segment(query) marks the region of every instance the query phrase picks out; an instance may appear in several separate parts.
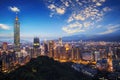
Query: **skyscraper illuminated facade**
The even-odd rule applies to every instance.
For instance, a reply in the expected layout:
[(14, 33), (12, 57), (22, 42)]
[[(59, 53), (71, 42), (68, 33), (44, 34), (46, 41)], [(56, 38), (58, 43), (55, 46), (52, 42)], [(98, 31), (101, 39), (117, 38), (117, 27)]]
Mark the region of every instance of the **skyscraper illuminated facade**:
[(33, 43), (34, 41), (33, 46), (35, 48), (39, 48), (40, 46), (39, 38), (37, 37), (35, 37)]
[(40, 45), (39, 38), (37, 37), (35, 37), (33, 41), (33, 45), (34, 51), (33, 58), (35, 58), (40, 55), (40, 47), (39, 49)]
[(14, 47), (15, 51), (20, 51), (20, 23), (18, 17), (19, 16), (16, 16), (14, 26)]
[(62, 46), (62, 38), (59, 38), (59, 45)]
[(54, 41), (49, 41), (49, 48), (48, 46), (49, 50), (49, 57), (54, 57), (54, 45), (55, 45)]

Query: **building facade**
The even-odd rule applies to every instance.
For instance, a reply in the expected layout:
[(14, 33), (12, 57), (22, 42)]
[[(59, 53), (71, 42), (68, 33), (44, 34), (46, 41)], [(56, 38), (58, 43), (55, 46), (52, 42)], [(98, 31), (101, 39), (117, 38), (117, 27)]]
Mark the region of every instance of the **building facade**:
[(15, 51), (18, 51), (16, 52), (20, 51), (20, 23), (18, 17), (19, 16), (16, 16), (14, 26), (14, 47)]

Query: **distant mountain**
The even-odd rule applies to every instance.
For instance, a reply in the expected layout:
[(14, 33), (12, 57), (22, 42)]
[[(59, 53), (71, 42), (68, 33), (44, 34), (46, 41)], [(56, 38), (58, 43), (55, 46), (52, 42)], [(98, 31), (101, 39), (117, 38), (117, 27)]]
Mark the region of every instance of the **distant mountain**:
[(119, 35), (116, 33), (110, 33), (112, 34), (100, 35), (91, 35), (87, 34), (89, 35), (85, 34), (81, 34), (77, 35), (67, 36), (62, 38), (64, 42), (65, 41), (81, 41), (79, 40), (88, 41), (120, 41), (120, 35)]
[[(1, 38), (0, 43), (6, 42), (9, 43), (13, 43), (14, 42), (13, 39), (2, 39)], [(31, 41), (27, 40), (20, 40), (20, 44), (21, 43), (25, 44), (23, 43), (27, 44), (25, 43), (31, 43)]]
[(27, 40), (20, 40), (21, 43), (26, 43), (24, 44), (29, 43), (33, 43), (31, 41)]

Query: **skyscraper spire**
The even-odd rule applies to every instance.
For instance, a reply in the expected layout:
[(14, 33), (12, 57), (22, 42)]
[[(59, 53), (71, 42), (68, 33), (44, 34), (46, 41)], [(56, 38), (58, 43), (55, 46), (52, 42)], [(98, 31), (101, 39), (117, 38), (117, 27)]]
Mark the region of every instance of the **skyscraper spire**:
[(17, 11), (16, 14), (14, 26), (14, 47), (15, 51), (19, 52), (20, 50), (20, 24), (18, 20), (20, 20), (18, 18)]
[(17, 11), (16, 13), (16, 17), (15, 20), (18, 21), (19, 20)]

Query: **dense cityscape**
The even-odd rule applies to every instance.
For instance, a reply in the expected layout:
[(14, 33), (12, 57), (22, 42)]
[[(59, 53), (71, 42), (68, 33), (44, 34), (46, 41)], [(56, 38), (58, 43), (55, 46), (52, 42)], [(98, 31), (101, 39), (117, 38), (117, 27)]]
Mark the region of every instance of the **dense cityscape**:
[[(118, 42), (114, 42), (96, 41), (98, 42), (92, 41), (81, 41), (83, 40), (77, 41), (67, 41), (69, 42), (62, 41), (62, 37), (57, 40), (45, 40), (40, 42), (39, 38), (37, 37), (36, 36), (33, 40), (33, 43), (20, 43), (20, 25), (18, 16), (17, 15), (15, 19), (14, 32), (14, 44), (10, 43), (4, 42), (0, 44), (0, 71), (6, 73), (8, 73), (14, 70), (20, 66), (22, 66), (29, 62), (31, 58), (36, 58), (39, 56), (47, 56), (53, 59), (62, 63), (68, 62), (72, 62), (74, 63), (70, 66), (79, 72), (81, 72), (89, 76), (94, 77), (97, 73), (98, 75), (98, 70), (102, 71), (106, 71), (110, 73), (108, 79), (112, 80), (116, 80), (120, 79), (120, 43)], [(99, 79), (104, 80), (104, 77), (100, 77)], [(88, 65), (87, 67), (84, 65)]]
[[(0, 80), (120, 80), (120, 22), (120, 15), (119, 17), (120, 11), (119, 0), (114, 1), (110, 0), (35, 0), (37, 1), (31, 0), (29, 2), (26, 0), (23, 1), (19, 0), (13, 1), (8, 0), (4, 1), (5, 0), (0, 0), (0, 40)], [(10, 6), (14, 4), (16, 6)]]

